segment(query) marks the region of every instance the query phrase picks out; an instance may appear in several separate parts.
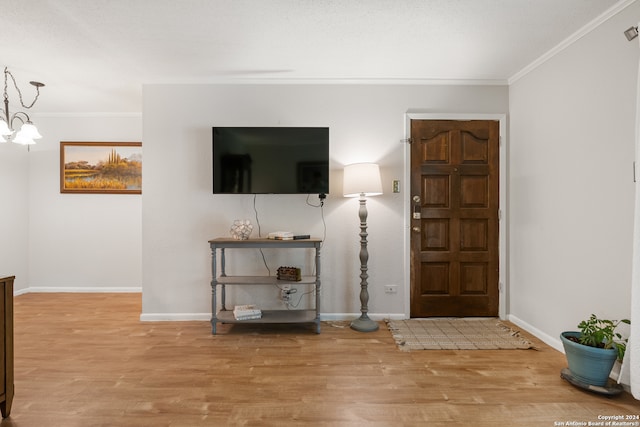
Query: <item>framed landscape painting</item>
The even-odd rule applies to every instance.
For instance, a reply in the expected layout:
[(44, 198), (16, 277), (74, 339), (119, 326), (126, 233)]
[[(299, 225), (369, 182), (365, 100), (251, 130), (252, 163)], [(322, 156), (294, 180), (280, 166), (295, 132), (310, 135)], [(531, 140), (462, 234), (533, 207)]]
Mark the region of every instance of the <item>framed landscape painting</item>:
[(100, 193), (123, 194), (141, 194), (142, 186), (142, 142), (60, 142), (60, 193)]

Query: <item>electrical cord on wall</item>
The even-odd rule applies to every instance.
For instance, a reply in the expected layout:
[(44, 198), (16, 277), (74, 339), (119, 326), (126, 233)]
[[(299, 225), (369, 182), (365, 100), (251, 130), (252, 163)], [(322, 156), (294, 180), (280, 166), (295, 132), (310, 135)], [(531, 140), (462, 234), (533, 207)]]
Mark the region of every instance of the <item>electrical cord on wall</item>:
[(256, 205), (257, 194), (254, 194), (253, 201), (253, 206), (255, 217), (256, 222), (258, 229), (258, 236), (260, 239), (261, 235), (261, 227), (260, 222), (258, 217), (258, 213)]
[[(310, 194), (307, 195), (306, 204), (312, 207), (320, 208), (321, 219), (323, 226), (323, 235), (321, 239), (320, 248), (322, 249), (326, 238), (327, 228), (325, 219), (324, 214), (324, 201), (326, 198), (326, 193), (321, 193), (318, 195), (319, 201), (318, 205), (312, 204), (309, 200)], [(316, 266), (314, 263), (314, 267), (312, 273), (314, 276), (316, 273)], [(304, 296), (305, 294), (301, 295)]]
[[(256, 205), (257, 194), (254, 193), (253, 203), (253, 207), (255, 216), (256, 223), (258, 228), (258, 236), (260, 239), (261, 235), (261, 227), (258, 215), (258, 211)], [(268, 275), (271, 276), (271, 271), (266, 261), (266, 259), (264, 253), (262, 249), (259, 249), (263, 260), (264, 265), (268, 272)]]
[[(315, 289), (302, 293), (298, 299), (297, 303), (294, 303), (290, 301), (287, 304), (287, 309), (296, 308), (298, 307), (302, 300), (306, 295), (313, 294), (315, 293)], [(295, 293), (297, 292), (292, 292), (292, 294)]]
[(321, 219), (323, 226), (323, 235), (321, 241), (321, 249), (323, 245), (326, 238), (326, 234), (327, 230), (326, 223), (324, 216), (324, 201), (326, 198), (326, 194), (321, 192), (318, 196), (319, 200), (319, 204), (312, 204), (309, 199), (312, 194), (308, 194), (306, 200), (306, 204), (311, 207), (320, 208), (321, 214)]

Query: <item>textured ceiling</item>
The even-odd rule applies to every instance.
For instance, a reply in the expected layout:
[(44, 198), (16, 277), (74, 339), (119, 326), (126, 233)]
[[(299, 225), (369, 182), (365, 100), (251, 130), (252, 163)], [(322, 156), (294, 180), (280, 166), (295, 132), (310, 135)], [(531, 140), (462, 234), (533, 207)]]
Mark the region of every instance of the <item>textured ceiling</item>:
[(141, 108), (141, 85), (145, 83), (194, 83), (240, 81), (339, 81), (472, 80), (505, 82), (528, 65), (613, 7), (630, 1), (603, 0), (240, 0), (1, 0), (0, 65), (9, 67), (18, 80), (27, 101), (31, 99), (29, 80), (38, 80), (47, 84), (35, 109), (39, 112), (139, 112)]

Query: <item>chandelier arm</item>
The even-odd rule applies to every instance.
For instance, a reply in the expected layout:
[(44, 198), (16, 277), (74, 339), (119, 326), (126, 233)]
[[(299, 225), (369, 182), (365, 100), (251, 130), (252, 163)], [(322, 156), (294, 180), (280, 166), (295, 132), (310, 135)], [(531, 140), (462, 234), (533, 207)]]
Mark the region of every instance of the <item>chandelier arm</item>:
[[(4, 72), (4, 95), (5, 105), (9, 104), (8, 103), (8, 92), (7, 75), (9, 72), (7, 67), (5, 67)], [(8, 112), (8, 107), (7, 110)]]
[(9, 102), (7, 97), (6, 96), (6, 91), (5, 93), (4, 103), (5, 107), (4, 110), (0, 110), (2, 112), (3, 118), (7, 124), (8, 126), (9, 124), (9, 111), (8, 104)]
[[(16, 118), (17, 119), (24, 124), (30, 121), (30, 117), (24, 112), (15, 112), (11, 117), (10, 122), (8, 123), (13, 130), (13, 122)], [(19, 116), (23, 115), (25, 119), (26, 117), (26, 120)]]
[(39, 96), (39, 85), (34, 85), (36, 88), (36, 95), (31, 104), (27, 106), (23, 100), (22, 94), (12, 73), (5, 67), (5, 92), (4, 90), (5, 102), (8, 98), (7, 91), (7, 75), (10, 77), (17, 92), (18, 93), (20, 102), (23, 108), (31, 109), (37, 100)]

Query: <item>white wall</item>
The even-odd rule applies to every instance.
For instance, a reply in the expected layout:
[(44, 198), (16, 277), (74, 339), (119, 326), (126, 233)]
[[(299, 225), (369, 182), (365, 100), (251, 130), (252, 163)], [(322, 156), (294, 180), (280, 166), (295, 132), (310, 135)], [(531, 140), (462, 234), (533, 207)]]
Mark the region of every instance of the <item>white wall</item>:
[(640, 2), (636, 2), (595, 30), (510, 86), (510, 203), (510, 312), (515, 322), (534, 330), (551, 344), (560, 349), (559, 335), (562, 330), (575, 330), (578, 322), (592, 313), (615, 319), (630, 316), (631, 255), (633, 222), (633, 179), (635, 98), (638, 57), (637, 40), (629, 44), (621, 32), (640, 20)]
[[(324, 210), (328, 236), (322, 250), (322, 312), (325, 318), (357, 314), (359, 310), (359, 226), (357, 200), (342, 198), (342, 169), (345, 164), (368, 161), (380, 163), (385, 194), (368, 200), (370, 311), (372, 315), (403, 315), (408, 273), (405, 269), (404, 210), (408, 183), (402, 182), (402, 194), (391, 194), (391, 180), (404, 178), (405, 145), (399, 141), (404, 138), (405, 112), (504, 113), (508, 110), (506, 86), (470, 86), (268, 85), (147, 85), (143, 90), (144, 173), (143, 178), (143, 319), (195, 317), (208, 319), (210, 311), (210, 253), (207, 240), (220, 236), (228, 236), (232, 220), (240, 218), (254, 219), (253, 196), (213, 195), (211, 188), (211, 126), (330, 126), (331, 188)], [(320, 237), (324, 234), (320, 209), (307, 206), (304, 195), (258, 195), (256, 205), (263, 234), (282, 229), (308, 233)], [(230, 304), (255, 302), (266, 308), (278, 307), (275, 288), (254, 294), (241, 290), (227, 290)], [(264, 271), (260, 256), (256, 251), (242, 258), (227, 259), (228, 270), (258, 274)], [(288, 265), (290, 258), (270, 253), (267, 258), (272, 271), (280, 265)], [(401, 287), (397, 295), (385, 295), (382, 286), (395, 283)]]
[(0, 144), (0, 277), (15, 276), (14, 289), (18, 290), (26, 288), (29, 282), (28, 275), (28, 232), (29, 168), (27, 148), (11, 143)]
[(33, 291), (90, 290), (141, 290), (141, 195), (86, 194), (60, 194), (60, 141), (112, 142), (119, 141), (141, 141), (141, 119), (139, 115), (99, 115), (39, 117), (35, 121), (43, 137), (28, 153), (29, 175), (27, 218), (29, 222), (28, 253), (29, 288)]

